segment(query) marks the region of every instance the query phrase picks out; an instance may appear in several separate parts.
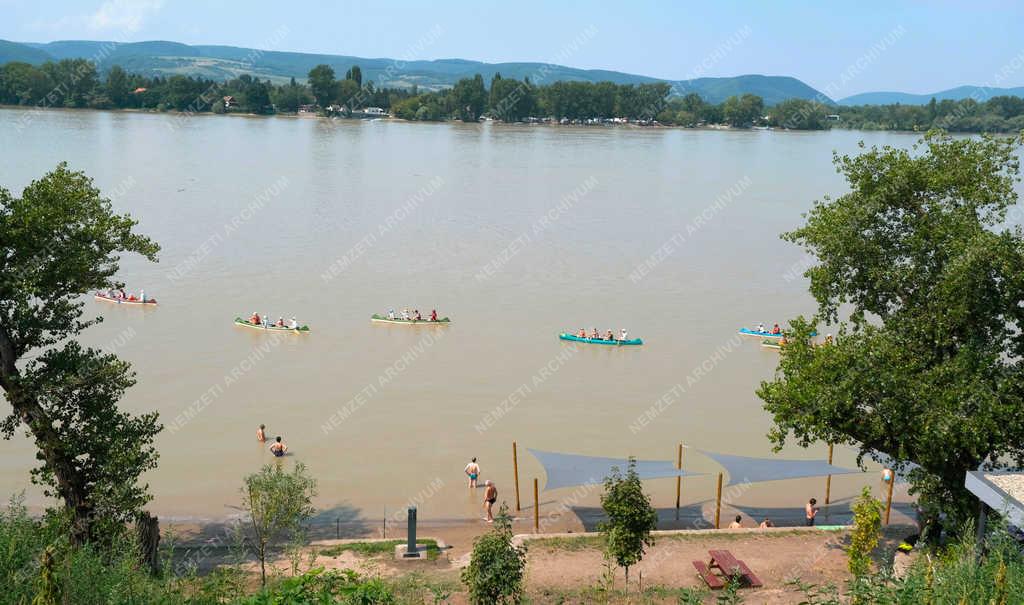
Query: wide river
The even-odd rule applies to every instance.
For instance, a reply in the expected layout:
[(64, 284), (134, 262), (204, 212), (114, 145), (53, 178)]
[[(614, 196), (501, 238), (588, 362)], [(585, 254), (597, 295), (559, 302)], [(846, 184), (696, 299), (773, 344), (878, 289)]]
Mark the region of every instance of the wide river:
[[(532, 478), (546, 476), (527, 448), (603, 456), (674, 460), (677, 444), (748, 456), (773, 456), (766, 435), (771, 421), (753, 390), (774, 372), (778, 353), (734, 336), (744, 324), (781, 322), (815, 310), (802, 274), (807, 264), (803, 251), (778, 236), (798, 225), (815, 198), (842, 193), (845, 184), (831, 165), (832, 152), (856, 153), (858, 141), (909, 147), (912, 135), (839, 131), (803, 133), (504, 126), (165, 115), (83, 111), (26, 112), (0, 109), (0, 185), (15, 193), (62, 161), (89, 174), (120, 211), (130, 212), (162, 247), (158, 265), (126, 257), (119, 277), (160, 301), (156, 309), (125, 308), (87, 299), (85, 312), (105, 317), (84, 339), (131, 361), (139, 376), (121, 405), (135, 412), (158, 410), (166, 427), (158, 439), (160, 467), (147, 476), (159, 515), (214, 520), (236, 514), (242, 477), (274, 459), (253, 437), (260, 422), (290, 445), (287, 462), (304, 462), (316, 477), (325, 518), (377, 520), (415, 502), (426, 520), (478, 519), (480, 493), (468, 494), (462, 469), (473, 455), (507, 500), (512, 501), (512, 441), (517, 441), (524, 504), (532, 500)], [(813, 494), (822, 499), (823, 478), (759, 483), (732, 497), (744, 505), (797, 507)], [(34, 449), (22, 435), (0, 443), (0, 495), (28, 489), (30, 504), (42, 503), (28, 481)], [(582, 328), (629, 329), (645, 346), (616, 348), (562, 343), (559, 332)], [(234, 326), (232, 320), (255, 311), (310, 323), (311, 334), (278, 336)], [(446, 328), (372, 325), (369, 315), (406, 307), (453, 318)], [(833, 499), (845, 499), (878, 479), (875, 473), (833, 478)], [(714, 498), (714, 475), (685, 480), (683, 500), (692, 504)], [(597, 492), (542, 491), (543, 503), (596, 504)], [(648, 481), (657, 506), (674, 504), (674, 480)], [(684, 466), (716, 474), (717, 465), (689, 449)], [(780, 457), (822, 458), (826, 449), (790, 447)], [(836, 464), (853, 465), (852, 453), (837, 449)], [(662, 409), (649, 421), (640, 419), (655, 405)]]

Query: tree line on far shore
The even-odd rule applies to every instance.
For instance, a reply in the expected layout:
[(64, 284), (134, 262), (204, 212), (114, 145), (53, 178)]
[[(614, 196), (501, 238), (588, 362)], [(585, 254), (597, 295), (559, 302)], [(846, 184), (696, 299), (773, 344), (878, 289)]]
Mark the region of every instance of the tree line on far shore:
[(789, 99), (768, 107), (760, 96), (749, 94), (731, 96), (721, 103), (710, 103), (696, 93), (673, 89), (668, 83), (622, 84), (603, 82), (560, 81), (545, 85), (495, 75), (488, 85), (480, 74), (459, 80), (450, 88), (426, 92), (416, 88), (377, 88), (372, 81), (363, 82), (360, 68), (354, 65), (340, 79), (329, 65), (318, 65), (309, 72), (306, 84), (295, 80), (279, 84), (246, 74), (227, 81), (180, 75), (150, 77), (131, 73), (116, 65), (102, 75), (93, 63), (83, 59), (67, 59), (35, 66), (15, 61), (0, 67), (0, 104), (29, 106), (225, 113), (231, 111), (260, 114), (294, 113), (304, 106), (329, 115), (347, 115), (366, 107), (380, 107), (398, 118), (417, 121), (478, 120), (485, 117), (506, 122), (543, 121), (584, 124), (628, 121), (635, 124), (692, 127), (724, 125), (736, 128), (767, 127), (797, 130), (820, 130), (835, 127), (868, 130), (924, 131), (937, 128), (953, 132), (1016, 132), (1024, 129), (1024, 99), (1012, 96), (995, 97), (982, 102), (972, 99), (935, 101), (922, 105), (884, 105), (840, 106), (807, 99)]

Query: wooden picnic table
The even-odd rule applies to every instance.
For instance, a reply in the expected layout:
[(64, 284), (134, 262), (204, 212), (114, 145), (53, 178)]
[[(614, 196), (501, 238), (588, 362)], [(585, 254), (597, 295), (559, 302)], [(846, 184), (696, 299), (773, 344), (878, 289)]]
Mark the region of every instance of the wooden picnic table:
[[(702, 561), (692, 561), (700, 576), (710, 588), (715, 589), (722, 588), (730, 578), (737, 577), (745, 584), (751, 587), (761, 587), (763, 584), (744, 562), (738, 559), (729, 550), (709, 550), (710, 561), (706, 563)], [(715, 573), (716, 568), (719, 573)]]

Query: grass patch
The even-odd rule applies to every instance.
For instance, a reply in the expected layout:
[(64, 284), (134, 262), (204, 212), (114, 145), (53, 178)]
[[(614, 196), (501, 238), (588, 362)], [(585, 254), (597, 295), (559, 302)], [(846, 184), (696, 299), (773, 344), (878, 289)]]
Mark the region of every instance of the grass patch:
[(599, 536), (587, 536), (571, 537), (559, 536), (557, 537), (532, 539), (526, 542), (527, 548), (540, 548), (549, 551), (571, 551), (600, 550), (604, 544), (603, 539)]
[[(370, 557), (388, 556), (393, 555), (396, 545), (405, 544), (406, 540), (388, 540), (386, 541), (358, 542), (339, 544), (328, 547), (318, 551), (320, 556), (335, 557), (344, 552), (351, 552), (361, 556)], [(426, 547), (428, 559), (433, 560), (439, 557), (441, 551), (437, 544), (436, 540), (430, 539), (416, 540), (418, 544)]]

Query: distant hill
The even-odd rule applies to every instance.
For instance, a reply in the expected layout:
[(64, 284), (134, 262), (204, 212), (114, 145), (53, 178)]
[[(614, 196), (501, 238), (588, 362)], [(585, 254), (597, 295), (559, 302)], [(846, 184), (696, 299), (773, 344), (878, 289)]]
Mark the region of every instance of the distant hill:
[(983, 102), (993, 97), (1006, 95), (1024, 97), (1024, 87), (1006, 88), (997, 88), (974, 86), (962, 86), (930, 94), (913, 94), (897, 92), (870, 92), (851, 96), (837, 101), (841, 105), (884, 105), (889, 104), (922, 105), (928, 104), (933, 97), (937, 100), (960, 100), (970, 98)]
[(24, 62), (32, 64), (39, 64), (51, 58), (46, 52), (23, 44), (0, 40), (0, 64), (15, 61)]
[(697, 92), (709, 102), (719, 103), (732, 95), (748, 93), (760, 95), (769, 106), (789, 98), (828, 99), (823, 94), (795, 78), (782, 76), (747, 75), (719, 78), (701, 78), (685, 81), (674, 81), (607, 70), (589, 70), (534, 62), (488, 63), (459, 59), (420, 60), (397, 63), (394, 59), (259, 50), (217, 45), (189, 45), (167, 41), (154, 41), (120, 44), (98, 41), (58, 41), (47, 43), (17, 43), (0, 41), (0, 64), (16, 60), (37, 64), (50, 60), (87, 57), (97, 63), (102, 71), (116, 64), (129, 71), (151, 76), (181, 74), (223, 80), (246, 73), (280, 83), (292, 77), (303, 81), (310, 69), (319, 64), (331, 65), (340, 78), (352, 65), (360, 65), (364, 80), (372, 80), (377, 86), (408, 87), (415, 85), (424, 90), (435, 90), (451, 86), (460, 79), (480, 73), (488, 83), (495, 73), (518, 79), (529, 77), (536, 84), (549, 84), (555, 81), (609, 81), (621, 84), (637, 84), (666, 81), (679, 93)]

